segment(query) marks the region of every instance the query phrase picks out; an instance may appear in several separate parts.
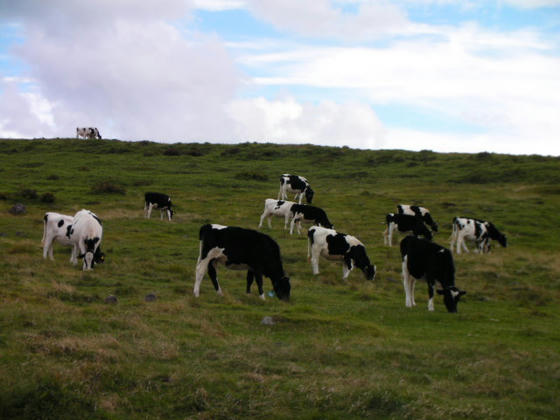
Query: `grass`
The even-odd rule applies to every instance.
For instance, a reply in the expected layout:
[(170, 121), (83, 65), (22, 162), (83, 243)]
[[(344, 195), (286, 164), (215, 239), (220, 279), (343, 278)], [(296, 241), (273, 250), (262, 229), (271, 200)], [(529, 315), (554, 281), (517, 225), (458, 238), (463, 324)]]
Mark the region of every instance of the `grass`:
[[(64, 139), (56, 140), (0, 140), (0, 370), (0, 418), (89, 418), (112, 419), (147, 418), (305, 418), (555, 418), (560, 411), (559, 312), (560, 282), (558, 209), (560, 205), (560, 159), (554, 157), (390, 151), (361, 151), (344, 148), (243, 143), (238, 145), (136, 143)], [(192, 296), (200, 224), (208, 222), (256, 228), (265, 198), (277, 196), (279, 175), (288, 172), (306, 175), (316, 193), (314, 203), (325, 209), (338, 230), (361, 238), (378, 270), (375, 282), (368, 282), (357, 271), (344, 283), (340, 264), (322, 260), (318, 277), (311, 274), (305, 236), (291, 236), (282, 229), (283, 220), (274, 219), (272, 229), (262, 229), (278, 241), (293, 286), (291, 303), (244, 294), (245, 273), (217, 269), (224, 296), (217, 296), (207, 278), (202, 283), (200, 299)], [(416, 308), (405, 308), (397, 246), (383, 247), (383, 216), (401, 202), (427, 206), (441, 227), (435, 241), (447, 245), (453, 216), (471, 216), (490, 220), (508, 236), (509, 248), (495, 247), (489, 255), (466, 254), (455, 257), (458, 286), (468, 291), (455, 316), (447, 313), (439, 296), (433, 314), (427, 311), (427, 289), (421, 282), (416, 289)], [(87, 274), (69, 264), (69, 250), (55, 245), (55, 262), (41, 259), (42, 215), (47, 210), (71, 215), (82, 208), (92, 209), (103, 219), (106, 262)], [(143, 192), (159, 191), (171, 194), (177, 212), (172, 222), (143, 219)], [(7, 212), (17, 201), (26, 205), (27, 214), (16, 217)], [(48, 192), (57, 198), (51, 203), (40, 199)], [(265, 315), (273, 318), (274, 325), (260, 324)], [(105, 303), (108, 295), (117, 296), (118, 304)], [(145, 295), (156, 294), (156, 301), (146, 302)]]

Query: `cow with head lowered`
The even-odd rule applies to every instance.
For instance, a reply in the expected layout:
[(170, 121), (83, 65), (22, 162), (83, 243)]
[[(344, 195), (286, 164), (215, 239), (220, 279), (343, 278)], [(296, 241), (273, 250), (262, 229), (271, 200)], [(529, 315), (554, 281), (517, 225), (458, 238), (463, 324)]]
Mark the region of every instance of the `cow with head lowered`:
[(455, 268), (452, 254), (449, 250), (435, 243), (422, 238), (418, 238), (414, 236), (407, 236), (400, 242), (400, 249), (402, 261), (402, 266), (403, 284), (406, 298), (405, 303), (406, 307), (410, 307), (415, 306), (414, 291), (416, 280), (425, 279), (428, 285), (429, 300), (428, 303), (428, 310), (433, 312), (434, 308), (433, 298), (434, 296), (434, 288), (437, 282), (441, 285), (442, 289), (438, 289), (437, 293), (444, 296), (444, 302), (448, 312), (454, 313), (457, 312), (457, 305), (460, 299), (466, 292), (459, 289), (455, 286)]
[(196, 267), (196, 277), (193, 292), (195, 297), (199, 296), (201, 282), (207, 271), (217, 293), (221, 295), (222, 291), (217, 278), (216, 266), (219, 262), (231, 269), (247, 270), (247, 283), (246, 292), (250, 294), (250, 287), (255, 279), (260, 296), (264, 301), (263, 276), (270, 278), (276, 296), (282, 300), (289, 300), (291, 287), (290, 282), (284, 271), (279, 246), (270, 236), (254, 230), (237, 227), (232, 227), (215, 224), (206, 224), (201, 227), (199, 232), (200, 246), (200, 251)]
[(298, 234), (301, 234), (301, 222), (311, 223), (326, 228), (332, 229), (333, 225), (330, 221), (325, 211), (319, 207), (302, 204), (293, 204), (290, 209), (292, 215), (292, 219), (290, 225), (290, 235), (293, 234), (294, 225), (297, 227)]
[(415, 236), (422, 236), (428, 240), (432, 240), (432, 233), (426, 226), (420, 217), (411, 215), (390, 213), (386, 215), (386, 228), (384, 232), (384, 244), (392, 247), (392, 236), (395, 231), (405, 234), (411, 233)]
[(420, 218), (426, 225), (430, 226), (433, 231), (436, 232), (438, 231), (438, 225), (433, 219), (428, 209), (427, 208), (414, 205), (397, 204), (398, 214), (403, 214), (407, 215), (416, 216)]
[(83, 264), (82, 268), (84, 271), (93, 269), (95, 263), (104, 262), (104, 255), (101, 251), (100, 246), (103, 233), (102, 221), (92, 212), (86, 209), (82, 209), (74, 215), (73, 221), (72, 225), (67, 227), (67, 231), (66, 235), (73, 246), (72, 258), (71, 261), (76, 266), (78, 258), (83, 258)]
[(475, 242), (477, 251), (481, 253), (486, 253), (490, 251), (490, 244), (491, 240), (497, 240), (503, 247), (507, 247), (507, 238), (490, 222), (477, 219), (460, 217), (453, 218), (453, 227), (450, 244), (451, 251), (455, 245), (457, 254), (460, 254), (462, 248), (465, 252), (469, 252), (465, 242), (467, 239)]
[(312, 203), (314, 192), (311, 188), (309, 183), (306, 178), (297, 175), (287, 174), (283, 174), (280, 178), (280, 188), (278, 196), (278, 200), (286, 200), (288, 197), (288, 193), (295, 193), (294, 201), (298, 200), (298, 204), (301, 204), (303, 196), (305, 196), (307, 203), (310, 204)]
[(319, 274), (319, 260), (320, 256), (332, 260), (342, 260), (343, 279), (346, 279), (354, 267), (360, 268), (367, 280), (374, 280), (376, 269), (371, 263), (363, 243), (353, 236), (337, 232), (335, 230), (317, 226), (312, 226), (308, 231), (308, 258), (311, 258), (311, 263), (314, 276)]

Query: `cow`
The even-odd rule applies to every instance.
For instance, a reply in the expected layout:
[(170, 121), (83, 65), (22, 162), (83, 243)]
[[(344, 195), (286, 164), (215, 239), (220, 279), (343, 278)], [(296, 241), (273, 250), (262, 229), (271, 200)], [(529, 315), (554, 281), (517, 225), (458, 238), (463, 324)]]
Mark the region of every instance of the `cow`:
[(302, 204), (294, 204), (291, 208), (291, 212), (293, 216), (290, 225), (290, 235), (293, 234), (294, 226), (297, 226), (298, 234), (301, 234), (301, 222), (312, 223), (316, 225), (331, 229), (333, 228), (333, 224), (329, 220), (325, 211), (318, 207)]
[(81, 127), (83, 128), (78, 127), (77, 129), (76, 127), (76, 138), (80, 138), (81, 137), (85, 139), (102, 139), (98, 129), (94, 127)]
[(93, 269), (95, 263), (103, 262), (105, 257), (100, 248), (103, 233), (102, 222), (94, 213), (86, 209), (82, 209), (75, 214), (72, 225), (68, 226), (66, 235), (74, 247), (71, 261), (75, 266), (77, 263), (77, 258), (83, 258), (83, 271), (89, 270)]
[(426, 224), (431, 227), (434, 232), (438, 232), (438, 225), (433, 219), (428, 209), (421, 207), (413, 205), (409, 205), (399, 204), (397, 206), (398, 214), (403, 214), (415, 216), (420, 217), (424, 222)]
[(294, 201), (299, 199), (298, 204), (301, 204), (303, 196), (305, 196), (307, 204), (311, 204), (312, 203), (314, 192), (311, 188), (306, 178), (300, 176), (288, 174), (283, 174), (280, 178), (280, 188), (278, 196), (278, 200), (286, 200), (288, 197), (288, 193), (295, 193)]
[(460, 254), (462, 249), (467, 252), (469, 251), (465, 243), (465, 239), (473, 240), (476, 245), (476, 251), (482, 253), (490, 252), (490, 240), (497, 240), (503, 247), (507, 247), (507, 238), (490, 222), (477, 219), (460, 217), (453, 218), (453, 227), (450, 244), (452, 252), (455, 245), (457, 254)]
[(392, 247), (392, 236), (394, 231), (397, 230), (402, 233), (412, 232), (416, 236), (424, 236), (427, 240), (432, 240), (432, 234), (428, 228), (425, 225), (422, 219), (416, 216), (390, 213), (386, 215), (386, 228), (384, 232), (384, 244)]
[(160, 219), (163, 220), (164, 211), (165, 212), (170, 222), (172, 218), (174, 213), (171, 207), (172, 207), (172, 203), (170, 197), (165, 194), (154, 192), (145, 192), (145, 201), (144, 212), (145, 218), (150, 218), (153, 207), (160, 209)]
[(353, 236), (336, 232), (335, 230), (316, 226), (312, 226), (308, 231), (308, 259), (311, 258), (311, 263), (313, 274), (315, 275), (319, 274), (319, 257), (322, 256), (327, 259), (336, 260), (342, 260), (343, 276), (343, 280), (346, 279), (354, 267), (361, 269), (364, 275), (367, 280), (373, 280), (376, 272), (376, 266), (372, 265), (362, 242)]
[(199, 232), (200, 246), (200, 251), (196, 267), (194, 290), (193, 291), (195, 297), (199, 297), (201, 282), (207, 271), (218, 295), (222, 295), (222, 291), (218, 282), (216, 268), (217, 263), (225, 264), (226, 268), (247, 270), (247, 277), (246, 292), (250, 293), (251, 282), (256, 281), (260, 298), (265, 299), (262, 276), (270, 278), (275, 293), (278, 299), (289, 301), (291, 287), (290, 282), (284, 271), (279, 246), (270, 236), (254, 230), (237, 227), (232, 227), (215, 224), (206, 224), (201, 227)]
[(72, 243), (66, 235), (68, 226), (71, 226), (73, 222), (73, 216), (65, 215), (53, 212), (46, 212), (43, 217), (44, 225), (43, 236), (41, 242), (43, 246), (43, 258), (46, 259), (48, 255), (49, 259), (54, 261), (53, 250), (55, 240), (63, 245), (72, 245)]
[(268, 226), (271, 229), (271, 220), (272, 216), (284, 217), (285, 224), (284, 229), (287, 229), (288, 224), (291, 218), (293, 218), (293, 214), (291, 210), (292, 207), (295, 203), (291, 201), (278, 200), (270, 199), (265, 199), (264, 210), (259, 223), (258, 228), (262, 227), (264, 219), (267, 218)]
[(437, 290), (438, 294), (443, 295), (446, 308), (451, 313), (457, 312), (457, 305), (460, 299), (466, 292), (459, 289), (455, 286), (455, 268), (452, 253), (447, 249), (435, 243), (423, 238), (418, 238), (411, 235), (404, 238), (400, 244), (400, 249), (402, 261), (402, 266), (403, 284), (406, 298), (405, 303), (406, 307), (410, 307), (415, 306), (414, 291), (415, 281), (421, 279), (425, 279), (428, 285), (429, 300), (428, 303), (428, 310), (433, 312), (434, 308), (433, 298), (434, 294), (434, 287), (436, 282), (440, 284), (442, 288)]

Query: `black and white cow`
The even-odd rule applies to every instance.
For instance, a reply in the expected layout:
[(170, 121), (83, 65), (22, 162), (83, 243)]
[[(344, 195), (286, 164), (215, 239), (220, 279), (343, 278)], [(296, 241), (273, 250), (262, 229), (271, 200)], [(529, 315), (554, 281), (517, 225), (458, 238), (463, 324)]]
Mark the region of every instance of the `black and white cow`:
[(252, 282), (256, 280), (260, 298), (265, 299), (262, 276), (270, 277), (277, 298), (284, 300), (289, 300), (291, 287), (290, 282), (284, 271), (279, 246), (270, 236), (254, 230), (237, 227), (231, 227), (214, 224), (206, 224), (201, 227), (199, 232), (200, 250), (196, 268), (196, 277), (193, 291), (196, 298), (199, 296), (201, 282), (207, 271), (218, 295), (223, 295), (218, 282), (216, 268), (217, 263), (223, 263), (227, 268), (234, 269), (248, 270), (247, 275), (247, 293), (249, 293)]
[(291, 218), (293, 218), (293, 214), (291, 210), (292, 207), (295, 203), (291, 201), (278, 200), (270, 199), (265, 199), (264, 211), (261, 216), (260, 221), (258, 227), (261, 228), (263, 224), (264, 219), (267, 218), (269, 228), (271, 228), (271, 220), (272, 216), (283, 217), (285, 221), (284, 229), (287, 229), (288, 224)]
[(457, 312), (457, 305), (460, 299), (466, 292), (458, 289), (455, 285), (455, 268), (452, 253), (447, 249), (431, 241), (413, 236), (407, 236), (400, 242), (400, 249), (402, 260), (402, 267), (403, 283), (406, 298), (405, 303), (406, 307), (410, 307), (415, 306), (414, 292), (415, 280), (425, 279), (428, 285), (429, 300), (428, 303), (428, 310), (433, 312), (434, 306), (433, 302), (434, 288), (436, 282), (440, 284), (442, 289), (436, 290), (438, 294), (443, 295), (445, 304), (448, 312)]
[(98, 129), (94, 127), (82, 127), (80, 128), (76, 128), (76, 138), (80, 138), (81, 137), (85, 139), (102, 139)]
[(43, 236), (41, 242), (43, 246), (43, 258), (46, 260), (47, 256), (52, 260), (54, 260), (53, 253), (54, 242), (56, 241), (63, 245), (67, 245), (68, 246), (73, 245), (69, 238), (66, 236), (68, 227), (72, 225), (74, 217), (53, 212), (46, 212), (43, 219), (44, 221), (44, 227)]
[(278, 200), (286, 200), (288, 197), (288, 193), (295, 193), (294, 201), (298, 200), (298, 204), (301, 204), (303, 196), (305, 196), (307, 203), (311, 205), (314, 194), (314, 192), (311, 188), (306, 178), (300, 176), (288, 174), (283, 174), (280, 178), (280, 188), (278, 196)]
[(74, 247), (71, 260), (74, 265), (77, 264), (77, 258), (83, 258), (83, 269), (84, 271), (93, 269), (94, 263), (104, 262), (104, 255), (101, 251), (100, 246), (103, 233), (102, 222), (94, 213), (88, 210), (82, 209), (74, 215), (73, 221), (72, 225), (68, 226), (66, 235)]
[(163, 219), (164, 212), (166, 213), (169, 221), (172, 219), (173, 215), (172, 204), (171, 200), (169, 196), (165, 194), (154, 192), (145, 192), (145, 200), (144, 213), (146, 218), (150, 218), (153, 207), (154, 208), (160, 209), (160, 219), (164, 220)]
[(384, 232), (384, 244), (392, 247), (392, 240), (393, 232), (397, 230), (402, 233), (411, 233), (416, 236), (424, 236), (427, 240), (432, 240), (432, 234), (420, 217), (408, 215), (390, 213), (386, 215), (386, 229)]
[(428, 209), (419, 206), (399, 204), (397, 207), (398, 213), (420, 217), (424, 222), (426, 224), (431, 227), (434, 232), (438, 232), (438, 225), (433, 219)]
[(293, 228), (297, 225), (298, 234), (301, 234), (301, 222), (312, 223), (330, 229), (334, 227), (329, 220), (325, 211), (318, 207), (302, 204), (293, 204), (290, 210), (293, 216), (290, 226), (290, 234), (293, 234)]
[(477, 219), (460, 217), (453, 218), (453, 229), (451, 237), (450, 247), (453, 252), (453, 246), (456, 246), (456, 251), (459, 255), (462, 249), (467, 252), (469, 251), (465, 243), (465, 239), (471, 240), (475, 242), (477, 251), (481, 253), (489, 252), (490, 248), (490, 240), (497, 240), (503, 247), (507, 247), (507, 238), (490, 222)]
[(336, 232), (335, 230), (316, 226), (312, 226), (308, 232), (308, 258), (311, 258), (312, 271), (314, 275), (319, 274), (319, 257), (322, 256), (327, 259), (336, 260), (342, 260), (343, 274), (343, 279), (347, 278), (353, 268), (356, 267), (362, 270), (367, 280), (374, 280), (376, 269), (371, 263), (363, 243), (353, 236)]

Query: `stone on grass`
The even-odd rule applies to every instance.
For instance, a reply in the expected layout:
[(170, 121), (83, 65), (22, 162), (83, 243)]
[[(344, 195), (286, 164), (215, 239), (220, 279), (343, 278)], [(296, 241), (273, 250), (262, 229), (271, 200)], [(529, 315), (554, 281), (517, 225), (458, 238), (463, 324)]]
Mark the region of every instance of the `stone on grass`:
[(22, 215), (26, 213), (26, 207), (22, 203), (18, 203), (14, 205), (9, 211), (12, 215)]
[(157, 298), (157, 296), (155, 294), (151, 293), (145, 296), (145, 301), (148, 302), (152, 302), (156, 300)]
[(118, 300), (116, 296), (112, 295), (109, 296), (105, 298), (105, 303), (111, 304), (115, 304), (118, 303)]

